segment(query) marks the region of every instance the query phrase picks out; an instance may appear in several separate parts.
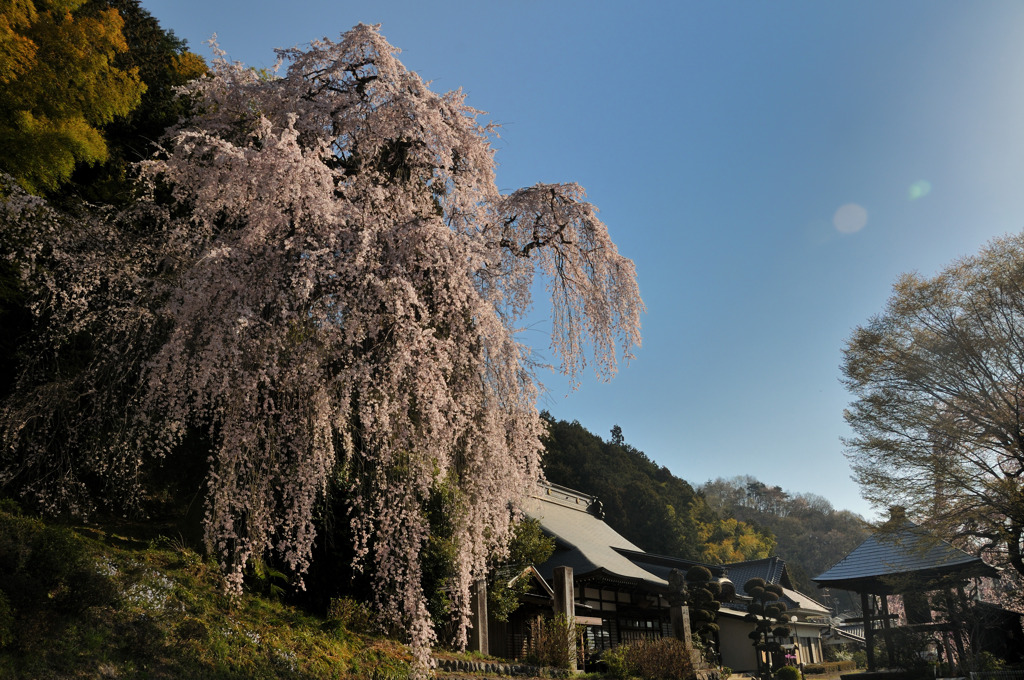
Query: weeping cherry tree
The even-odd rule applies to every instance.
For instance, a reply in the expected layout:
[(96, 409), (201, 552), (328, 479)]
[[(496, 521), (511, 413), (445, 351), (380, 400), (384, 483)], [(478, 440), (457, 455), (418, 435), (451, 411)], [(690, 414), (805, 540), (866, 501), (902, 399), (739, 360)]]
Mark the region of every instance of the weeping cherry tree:
[[(64, 257), (73, 285), (28, 267), (40, 320), (88, 317), (93, 338), (147, 338), (92, 357), (89, 370), (107, 377), (129, 349), (143, 355), (119, 399), (124, 411), (116, 428), (60, 418), (77, 448), (33, 444), (45, 395), (26, 397), (3, 413), (2, 484), (42, 497), (56, 484), (79, 482), (79, 500), (90, 492), (75, 472), (82, 461), (119, 478), (117, 491), (128, 504), (141, 493), (139, 471), (150, 461), (174, 456), (189, 432), (202, 431), (209, 442), (205, 526), (207, 543), (220, 557), (230, 588), (239, 589), (247, 561), (274, 553), (298, 575), (308, 569), (319, 504), (332, 482), (345, 491), (356, 565), (377, 578), (380, 610), (407, 633), (422, 660), (434, 637), (421, 583), (421, 552), (431, 531), (424, 509), (438, 485), (457, 489), (456, 539), (460, 547), (453, 596), (464, 643), (471, 581), (484, 575), (488, 558), (505, 551), (519, 502), (539, 480), (542, 422), (536, 408), (536, 363), (515, 334), (542, 280), (550, 297), (555, 367), (574, 379), (589, 365), (607, 379), (638, 344), (642, 306), (632, 262), (620, 255), (580, 186), (542, 183), (504, 195), (495, 188), (493, 129), (458, 93), (436, 94), (402, 64), (376, 27), (359, 25), (335, 42), (324, 39), (303, 50), (282, 50), (279, 75), (268, 75), (218, 57), (208, 77), (195, 81), (182, 93), (195, 101), (198, 114), (166, 137), (162, 155), (142, 168), (149, 197), (131, 210), (152, 224), (126, 257), (121, 238), (76, 237), (75, 243), (100, 243), (119, 256)], [(13, 206), (8, 196), (4, 225), (27, 223), (11, 214), (45, 210), (37, 204)], [(135, 218), (92, 218), (105, 235)], [(36, 455), (37, 476), (27, 483), (25, 456)], [(43, 479), (44, 457), (64, 472)], [(48, 325), (50, 339), (63, 337), (60, 324)], [(116, 290), (117, 305), (94, 302)], [(54, 238), (46, 253), (60, 252), (61, 238)], [(105, 436), (72, 436), (82, 428)]]

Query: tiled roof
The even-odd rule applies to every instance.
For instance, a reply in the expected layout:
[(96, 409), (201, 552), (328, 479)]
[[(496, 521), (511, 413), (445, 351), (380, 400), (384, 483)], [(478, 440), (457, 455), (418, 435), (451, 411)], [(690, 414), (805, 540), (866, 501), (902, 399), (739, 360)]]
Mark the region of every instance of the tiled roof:
[[(723, 565), (728, 577), (733, 583), (738, 595), (745, 598), (749, 596), (743, 587), (751, 578), (761, 578), (767, 583), (779, 585), (783, 588), (783, 599), (788, 609), (802, 616), (810, 616), (825, 615), (829, 613), (828, 608), (808, 596), (793, 589), (784, 560), (776, 556), (772, 557)], [(745, 612), (746, 605), (743, 600), (725, 605)]]
[(596, 501), (595, 497), (555, 485), (542, 485), (540, 495), (528, 499), (524, 508), (526, 515), (539, 520), (544, 530), (556, 539), (556, 550), (552, 557), (537, 568), (544, 577), (550, 579), (556, 566), (570, 566), (576, 579), (589, 573), (600, 571), (608, 576), (639, 580), (658, 587), (667, 587), (667, 581), (642, 568), (621, 554), (616, 549), (640, 552), (639, 548), (617, 533), (591, 510)]
[(831, 626), (823, 636), (823, 640), (829, 640), (824, 644), (842, 644), (850, 642), (864, 644), (865, 642), (863, 624), (856, 628)]
[(820, 587), (834, 587), (861, 592), (882, 593), (894, 591), (896, 579), (913, 575), (915, 584), (919, 585), (926, 580), (948, 574), (958, 574), (965, 577), (977, 575), (995, 575), (996, 571), (981, 560), (930, 535), (915, 524), (906, 521), (898, 531), (875, 533), (827, 571), (813, 579)]
[(786, 588), (792, 588), (784, 560), (776, 556), (766, 558), (722, 565), (727, 571), (728, 578), (734, 583), (737, 594), (743, 596), (747, 595), (743, 587), (746, 582), (752, 578), (762, 578), (765, 582), (780, 585)]
[[(524, 506), (525, 515), (539, 520), (544, 531), (556, 539), (556, 551), (545, 563), (536, 568), (545, 579), (551, 579), (556, 566), (572, 567), (575, 581), (585, 580), (588, 575), (605, 580), (617, 580), (644, 584), (657, 590), (667, 590), (669, 573), (674, 567), (684, 572), (690, 567), (699, 564), (708, 568), (716, 578), (724, 573), (733, 583), (739, 595), (744, 596), (742, 585), (751, 578), (759, 577), (783, 587), (784, 597), (790, 609), (801, 610), (804, 615), (827, 613), (827, 609), (809, 597), (792, 589), (785, 563), (781, 558), (775, 557), (717, 566), (677, 558), (646, 553), (619, 534), (604, 522), (595, 511), (599, 506), (595, 497), (557, 485), (542, 484), (538, 495), (530, 498)], [(727, 605), (745, 609), (745, 605), (740, 602)]]

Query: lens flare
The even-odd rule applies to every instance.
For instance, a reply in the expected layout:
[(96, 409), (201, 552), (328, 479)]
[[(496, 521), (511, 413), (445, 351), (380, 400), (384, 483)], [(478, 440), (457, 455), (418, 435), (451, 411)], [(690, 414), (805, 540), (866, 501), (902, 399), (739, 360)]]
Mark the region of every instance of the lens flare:
[(866, 225), (867, 219), (867, 212), (865, 208), (858, 204), (854, 203), (849, 203), (839, 207), (836, 211), (833, 217), (833, 225), (839, 232), (849, 234), (858, 232)]
[(911, 185), (908, 191), (909, 200), (916, 200), (925, 196), (931, 191), (931, 184), (926, 180), (918, 180)]

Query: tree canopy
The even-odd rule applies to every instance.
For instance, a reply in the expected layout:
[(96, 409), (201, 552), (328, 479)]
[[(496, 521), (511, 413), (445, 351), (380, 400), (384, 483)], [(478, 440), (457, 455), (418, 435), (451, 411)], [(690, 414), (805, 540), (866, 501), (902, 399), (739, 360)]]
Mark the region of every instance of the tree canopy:
[(248, 562), (273, 552), (298, 575), (308, 567), (317, 514), (328, 488), (340, 489), (347, 511), (342, 530), (352, 543), (355, 563), (375, 574), (380, 612), (407, 631), (421, 658), (433, 637), (421, 580), (421, 556), (430, 535), (428, 505), (439, 487), (457, 502), (449, 538), (459, 546), (451, 594), (464, 640), (470, 585), (507, 546), (519, 502), (539, 479), (543, 424), (535, 406), (534, 362), (514, 331), (531, 304), (535, 278), (546, 280), (553, 312), (552, 346), (561, 370), (573, 377), (590, 364), (605, 377), (638, 345), (641, 302), (632, 262), (621, 256), (577, 184), (542, 184), (501, 195), (494, 184), (493, 126), (480, 123), (460, 92), (436, 94), (402, 64), (376, 27), (360, 25), (340, 38), (280, 52), (284, 72), (268, 76), (218, 56), (208, 76), (187, 86), (198, 113), (167, 136), (164, 156), (144, 165), (150, 197), (119, 211), (67, 216), (11, 187), (0, 211), (0, 221), (41, 328), (38, 349), (0, 415), (0, 485), (52, 510), (86, 510), (99, 502), (130, 510), (146, 495), (147, 468), (188, 455), (207, 461), (205, 535), (234, 588)]
[(106, 161), (100, 164), (78, 165), (71, 179), (73, 186), (68, 188), (92, 203), (124, 202), (130, 199), (134, 190), (132, 164), (148, 159), (155, 151), (165, 131), (188, 115), (191, 103), (190, 98), (177, 96), (176, 89), (207, 72), (206, 63), (200, 56), (188, 50), (186, 42), (171, 31), (163, 29), (157, 20), (135, 0), (90, 0), (80, 9), (83, 14), (96, 16), (115, 9), (123, 22), (122, 32), (128, 49), (115, 55), (112, 64), (123, 71), (136, 73), (145, 87), (139, 105), (125, 115), (118, 116), (101, 127), (108, 151)]
[(845, 349), (842, 367), (846, 385), (855, 398), (845, 415), (855, 435), (848, 440), (848, 456), (866, 498), (878, 506), (903, 505), (908, 515), (962, 548), (989, 554), (1024, 573), (1021, 551), (1024, 538), (1024, 346), (1024, 235), (994, 240), (978, 254), (953, 263), (931, 278), (907, 273), (896, 284), (885, 311), (855, 330)]
[[(30, 149), (25, 156), (4, 158), (0, 149), (0, 171), (6, 171), (37, 192), (41, 192), (51, 200), (77, 211), (83, 199), (94, 204), (129, 201), (134, 193), (130, 163), (149, 158), (165, 130), (187, 114), (189, 101), (176, 96), (173, 89), (206, 72), (205, 61), (187, 50), (185, 42), (166, 30), (135, 0), (89, 0), (85, 4), (77, 3), (72, 19), (86, 24), (121, 21), (120, 33), (127, 50), (114, 52), (109, 65), (125, 73), (136, 73), (145, 88), (138, 107), (95, 128), (106, 149), (106, 161), (75, 164), (73, 147), (60, 148), (67, 141), (54, 136), (39, 157)], [(10, 258), (12, 243), (0, 243), (0, 353), (6, 360), (0, 368), (0, 400), (9, 393), (34, 328), (20, 274)], [(16, 77), (38, 61), (40, 46), (28, 38), (31, 17), (37, 23), (44, 3), (12, 3), (0, 12), (0, 33), (6, 25), (11, 46), (29, 49), (31, 58), (23, 65), (3, 64), (11, 69), (0, 68), (7, 78), (8, 87), (24, 91), (28, 84)], [(29, 178), (37, 164), (50, 165), (48, 153), (68, 161), (44, 188)], [(99, 41), (77, 46), (83, 63), (101, 63), (110, 58), (110, 44)], [(62, 97), (64, 83), (52, 83), (24, 97)], [(17, 120), (6, 121), (15, 129)], [(12, 32), (17, 26), (25, 35)], [(55, 59), (47, 52), (41, 58)], [(5, 115), (20, 115), (8, 109)]]
[(97, 163), (107, 159), (107, 146), (99, 127), (132, 110), (138, 104), (144, 88), (136, 68), (123, 69), (114, 65), (115, 56), (128, 50), (122, 31), (124, 22), (114, 8), (88, 13), (79, 10), (86, 0), (21, 0), (5, 3), (0, 11), (0, 169), (14, 176), (25, 189), (36, 193), (52, 190), (70, 177), (77, 163)]

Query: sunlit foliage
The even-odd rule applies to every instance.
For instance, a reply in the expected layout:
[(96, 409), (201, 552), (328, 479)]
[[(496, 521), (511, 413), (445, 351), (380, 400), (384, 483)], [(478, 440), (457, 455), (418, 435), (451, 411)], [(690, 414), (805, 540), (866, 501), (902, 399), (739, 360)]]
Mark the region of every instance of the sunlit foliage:
[[(723, 517), (723, 525), (730, 520), (757, 527), (763, 532), (774, 535), (773, 548), (769, 554), (776, 554), (784, 559), (795, 589), (804, 592), (815, 592), (815, 585), (811, 579), (827, 570), (867, 538), (870, 533), (865, 519), (847, 510), (836, 510), (824, 496), (808, 493), (790, 493), (777, 486), (769, 486), (748, 475), (720, 478), (702, 483), (698, 490), (710, 508)], [(833, 590), (832, 597), (841, 598), (846, 609), (859, 605), (859, 599), (845, 591)], [(823, 492), (828, 490), (827, 477), (819, 486)], [(738, 538), (740, 544), (753, 538), (748, 536)]]
[(14, 176), (25, 189), (37, 193), (53, 189), (69, 178), (77, 163), (97, 163), (107, 159), (107, 145), (98, 127), (130, 112), (139, 102), (144, 88), (135, 69), (123, 70), (113, 65), (114, 56), (128, 49), (122, 32), (123, 22), (116, 10), (110, 9), (88, 15), (78, 11), (86, 0), (17, 0), (4, 3), (0, 12), (0, 169)]

